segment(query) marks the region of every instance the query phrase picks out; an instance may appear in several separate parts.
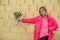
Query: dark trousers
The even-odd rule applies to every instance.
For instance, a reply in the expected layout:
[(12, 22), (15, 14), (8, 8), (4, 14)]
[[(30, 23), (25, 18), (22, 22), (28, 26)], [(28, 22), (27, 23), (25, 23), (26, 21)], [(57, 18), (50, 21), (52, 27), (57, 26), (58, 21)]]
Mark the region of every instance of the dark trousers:
[(48, 40), (48, 36), (44, 36), (46, 37), (43, 37), (37, 40)]

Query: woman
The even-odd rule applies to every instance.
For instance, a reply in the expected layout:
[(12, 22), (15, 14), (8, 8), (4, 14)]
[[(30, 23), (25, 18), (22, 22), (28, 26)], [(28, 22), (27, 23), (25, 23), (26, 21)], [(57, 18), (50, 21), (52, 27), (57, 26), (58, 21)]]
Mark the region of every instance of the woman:
[(44, 7), (40, 7), (39, 12), (39, 16), (32, 18), (23, 18), (18, 20), (18, 22), (21, 21), (24, 23), (30, 23), (35, 24), (34, 35), (34, 40), (52, 40), (52, 35), (53, 35), (52, 31), (56, 30), (58, 28), (58, 24), (56, 23), (55, 19), (48, 15), (47, 12), (46, 8)]

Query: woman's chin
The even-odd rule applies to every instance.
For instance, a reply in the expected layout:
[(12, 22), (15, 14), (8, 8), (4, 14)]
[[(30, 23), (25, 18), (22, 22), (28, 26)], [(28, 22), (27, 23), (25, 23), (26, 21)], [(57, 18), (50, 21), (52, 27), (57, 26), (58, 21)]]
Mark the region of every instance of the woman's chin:
[(41, 15), (44, 17), (46, 15)]

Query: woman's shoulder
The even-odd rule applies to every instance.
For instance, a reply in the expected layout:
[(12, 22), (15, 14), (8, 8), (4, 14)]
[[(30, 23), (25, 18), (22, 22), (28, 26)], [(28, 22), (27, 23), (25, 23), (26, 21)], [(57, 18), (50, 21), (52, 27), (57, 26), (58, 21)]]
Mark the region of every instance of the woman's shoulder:
[(48, 16), (48, 19), (52, 21), (56, 21), (54, 17), (50, 16)]
[(40, 17), (38, 16), (33, 17), (36, 19), (37, 19)]
[(39, 15), (34, 18), (40, 18), (40, 15)]

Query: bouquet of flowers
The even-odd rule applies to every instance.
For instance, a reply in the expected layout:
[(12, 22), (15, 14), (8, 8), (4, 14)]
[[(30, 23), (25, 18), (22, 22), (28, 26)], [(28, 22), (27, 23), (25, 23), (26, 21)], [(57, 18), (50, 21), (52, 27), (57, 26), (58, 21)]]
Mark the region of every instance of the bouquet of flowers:
[(16, 20), (17, 19), (19, 18), (23, 15), (21, 13), (16, 11), (16, 12), (13, 13), (13, 14)]
[(11, 18), (12, 18), (16, 20), (16, 26), (18, 23), (18, 19), (22, 17), (22, 14), (19, 12), (18, 11), (14, 12), (12, 15), (11, 13)]

